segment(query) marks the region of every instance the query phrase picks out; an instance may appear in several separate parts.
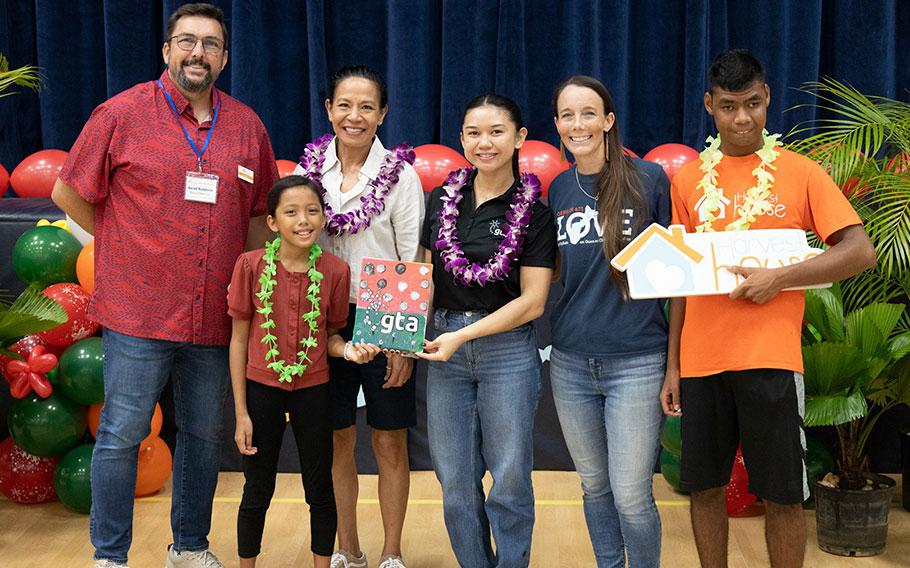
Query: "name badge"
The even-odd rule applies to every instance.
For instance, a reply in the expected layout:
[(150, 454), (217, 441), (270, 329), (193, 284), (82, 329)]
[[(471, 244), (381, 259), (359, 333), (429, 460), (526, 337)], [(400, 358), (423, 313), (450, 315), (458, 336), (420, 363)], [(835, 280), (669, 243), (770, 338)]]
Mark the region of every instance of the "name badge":
[(238, 178), (250, 184), (254, 183), (254, 171), (243, 166), (238, 164), (238, 172), (237, 174)]
[(185, 200), (192, 201), (215, 204), (217, 200), (217, 196), (219, 177), (216, 175), (197, 172), (186, 172), (185, 185)]

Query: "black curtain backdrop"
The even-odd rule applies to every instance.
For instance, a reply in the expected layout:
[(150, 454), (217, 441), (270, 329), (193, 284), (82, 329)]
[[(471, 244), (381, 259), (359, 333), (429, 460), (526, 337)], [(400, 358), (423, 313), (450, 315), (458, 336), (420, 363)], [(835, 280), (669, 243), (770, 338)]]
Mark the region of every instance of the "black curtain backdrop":
[[(794, 123), (813, 117), (810, 109), (784, 110), (809, 99), (791, 88), (825, 75), (849, 82), (864, 92), (907, 100), (910, 78), (910, 1), (817, 0), (749, 2), (706, 0), (579, 1), (575, 0), (415, 0), (271, 1), (215, 1), (225, 11), (230, 32), (230, 63), (217, 84), (258, 111), (270, 133), (278, 158), (296, 159), (307, 141), (329, 129), (323, 107), (328, 73), (344, 64), (365, 63), (379, 69), (389, 81), (390, 115), (379, 134), (387, 144), (405, 141), (415, 145), (437, 142), (457, 148), (462, 108), (471, 97), (491, 89), (515, 98), (525, 112), (531, 138), (557, 143), (550, 107), (553, 86), (572, 73), (588, 73), (603, 80), (615, 97), (625, 145), (641, 154), (664, 142), (680, 142), (699, 148), (712, 129), (701, 104), (707, 67), (715, 53), (730, 47), (748, 47), (766, 64), (773, 97), (768, 129), (787, 132)], [(0, 162), (10, 170), (26, 155), (43, 148), (69, 149), (95, 105), (135, 84), (155, 78), (163, 68), (160, 51), (167, 15), (182, 2), (142, 0), (0, 0), (0, 48), (14, 67), (37, 63), (47, 80), (42, 95), (22, 94), (0, 99)]]
[[(558, 144), (550, 107), (553, 87), (570, 74), (583, 73), (601, 78), (613, 94), (626, 146), (641, 154), (664, 142), (680, 142), (699, 149), (713, 128), (702, 106), (706, 71), (714, 54), (731, 47), (748, 47), (765, 63), (772, 94), (768, 130), (786, 133), (794, 124), (815, 117), (811, 108), (787, 109), (812, 100), (792, 88), (826, 75), (851, 83), (865, 93), (910, 100), (910, 0), (815, 0), (751, 2), (700, 0), (581, 1), (577, 0), (346, 0), (274, 1), (226, 0), (214, 2), (224, 9), (230, 33), (229, 62), (217, 85), (253, 108), (267, 125), (277, 157), (296, 160), (308, 140), (330, 129), (323, 109), (328, 74), (341, 65), (365, 63), (384, 73), (389, 85), (390, 114), (379, 134), (386, 145), (440, 143), (456, 148), (463, 106), (471, 97), (493, 89), (516, 99), (524, 111), (530, 138)], [(69, 149), (95, 105), (137, 83), (157, 78), (163, 68), (161, 51), (167, 15), (183, 2), (171, 0), (0, 0), (0, 49), (15, 67), (37, 63), (46, 79), (44, 91), (0, 98), (0, 161), (10, 172), (23, 157), (42, 148)], [(535, 428), (535, 466), (542, 469), (572, 469), (560, 434), (545, 367), (542, 395)], [(910, 415), (904, 408), (888, 417), (871, 442), (874, 469), (896, 472), (899, 452), (897, 426)], [(421, 409), (418, 427), (410, 433), (412, 465), (418, 470), (431, 467), (426, 447), (425, 413)], [(233, 412), (225, 414), (226, 443), (222, 466), (234, 470), (240, 463), (231, 439)], [(367, 429), (360, 427), (357, 456), (363, 471), (375, 471)], [(549, 323), (544, 317), (536, 322), (541, 349), (549, 344)], [(282, 455), (282, 469), (298, 468), (293, 449)], [(424, 366), (419, 364), (418, 392), (421, 408), (425, 399)], [(5, 414), (9, 395), (0, 391), (0, 418)], [(166, 423), (162, 436), (173, 443), (173, 426)], [(163, 400), (167, 415), (171, 406), (167, 391)]]

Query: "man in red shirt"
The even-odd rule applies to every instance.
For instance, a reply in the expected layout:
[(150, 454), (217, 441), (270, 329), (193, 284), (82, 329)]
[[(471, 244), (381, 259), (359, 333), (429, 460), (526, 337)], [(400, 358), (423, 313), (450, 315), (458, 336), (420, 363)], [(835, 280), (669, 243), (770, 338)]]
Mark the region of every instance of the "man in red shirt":
[(178, 432), (174, 458), (172, 514), (173, 545), (169, 548), (166, 566), (222, 566), (207, 547), (221, 446), (221, 412), (229, 377), (227, 345), (231, 334), (225, 293), (236, 261), (249, 231), (251, 244), (265, 241), (266, 193), (278, 176), (272, 149), (264, 126), (252, 110), (213, 86), (228, 60), (227, 33), (221, 10), (209, 4), (186, 4), (171, 14), (162, 51), (167, 68), (157, 80), (141, 83), (97, 106), (73, 147), (52, 193), (55, 203), (96, 238), (96, 286), (88, 313), (104, 326), (105, 400), (93, 456), (91, 534), (97, 567), (125, 566), (130, 545), (139, 442), (148, 434), (155, 404), (168, 380), (172, 377)]

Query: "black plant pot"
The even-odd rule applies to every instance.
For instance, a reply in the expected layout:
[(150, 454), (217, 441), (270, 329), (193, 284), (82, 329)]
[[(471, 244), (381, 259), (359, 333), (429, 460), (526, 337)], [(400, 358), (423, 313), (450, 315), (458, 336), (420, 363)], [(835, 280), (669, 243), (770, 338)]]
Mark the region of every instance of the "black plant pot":
[(906, 424), (901, 431), (902, 477), (902, 505), (905, 510), (910, 511), (910, 424)]
[(844, 556), (872, 556), (882, 553), (885, 547), (888, 528), (888, 517), (895, 480), (876, 474), (869, 474), (869, 478), (874, 482), (875, 488), (868, 490), (851, 490), (828, 487), (817, 482), (815, 486), (817, 533), (818, 547), (828, 553)]

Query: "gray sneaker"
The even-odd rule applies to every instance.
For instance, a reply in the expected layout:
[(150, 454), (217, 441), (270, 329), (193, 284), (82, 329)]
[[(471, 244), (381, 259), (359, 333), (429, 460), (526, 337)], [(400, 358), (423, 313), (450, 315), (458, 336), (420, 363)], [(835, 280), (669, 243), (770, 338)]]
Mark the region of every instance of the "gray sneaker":
[(224, 568), (223, 564), (217, 558), (214, 553), (207, 549), (202, 551), (190, 551), (176, 552), (171, 544), (168, 548), (168, 554), (165, 568)]
[(330, 568), (368, 568), (368, 564), (364, 553), (362, 551), (359, 557), (353, 555), (347, 551), (339, 549), (332, 556), (330, 560)]
[(94, 568), (128, 568), (127, 564), (120, 563), (107, 559), (99, 559), (95, 561)]

